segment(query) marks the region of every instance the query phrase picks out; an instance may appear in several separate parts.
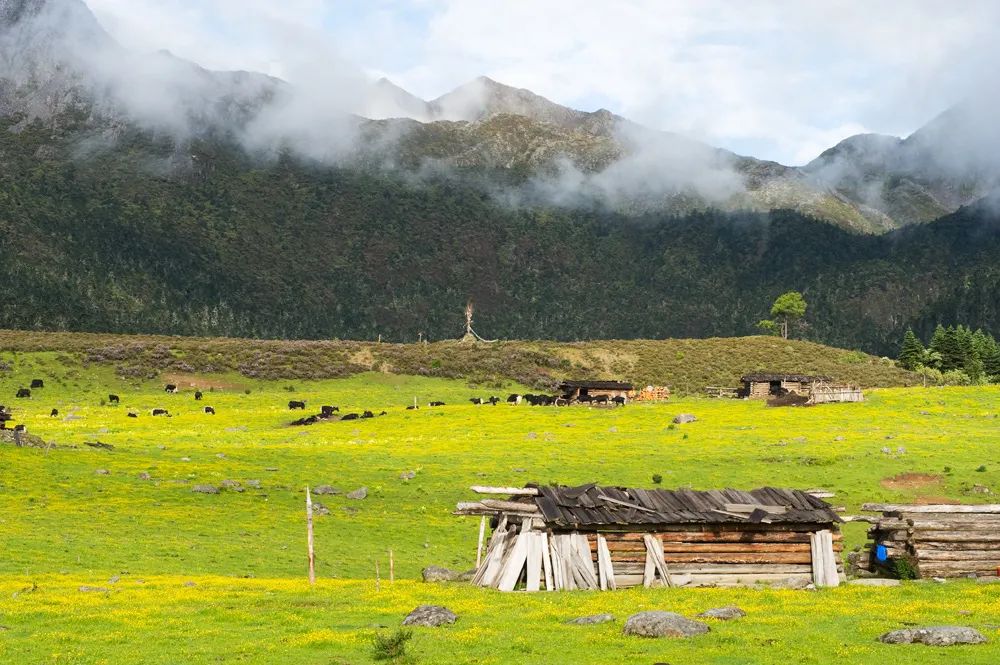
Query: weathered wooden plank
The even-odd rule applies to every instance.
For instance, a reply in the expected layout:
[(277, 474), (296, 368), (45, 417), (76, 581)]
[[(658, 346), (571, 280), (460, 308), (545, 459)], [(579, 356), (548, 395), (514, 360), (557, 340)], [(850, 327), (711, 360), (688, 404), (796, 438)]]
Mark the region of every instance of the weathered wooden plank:
[(599, 560), (603, 561), (606, 578), (606, 583), (609, 589), (616, 590), (615, 576), (615, 572), (612, 558), (608, 549), (606, 540), (603, 537), (598, 539), (598, 554)]
[(555, 590), (554, 583), (550, 549), (549, 542), (548, 533), (541, 531), (542, 561), (545, 585), (546, 591), (551, 591)]
[(1000, 504), (960, 505), (941, 504), (923, 505), (866, 503), (860, 508), (865, 511), (889, 513), (1000, 513)]
[(723, 503), (723, 510), (734, 513), (751, 513), (756, 510), (761, 510), (770, 514), (782, 514), (787, 513), (788, 507), (784, 505), (770, 505), (746, 503)]
[(479, 502), (488, 509), (517, 512), (528, 514), (540, 514), (539, 510), (535, 504), (530, 503), (492, 499), (484, 499)]
[(470, 488), (473, 492), (481, 494), (488, 494), (514, 496), (538, 496), (540, 491), (536, 488), (522, 487), (496, 487), (475, 485)]
[(513, 548), (507, 554), (504, 560), (502, 569), (496, 587), (501, 591), (512, 591), (515, 587), (525, 566), (527, 556), (528, 542), (531, 537), (530, 532), (522, 532), (517, 535)]
[[(742, 553), (738, 552), (716, 553), (697, 552), (693, 553), (663, 553), (663, 561), (669, 564), (682, 563), (724, 563), (743, 564), (772, 563), (777, 564), (784, 563), (807, 564), (811, 562), (811, 552), (781, 553)], [(623, 553), (617, 552), (612, 554), (613, 560), (617, 562), (633, 562), (645, 560), (645, 553)]]
[(992, 550), (975, 550), (953, 551), (928, 549), (919, 547), (915, 549), (915, 553), (921, 563), (935, 561), (962, 561), (995, 562), (995, 567), (1000, 567), (1000, 551)]
[(811, 568), (810, 564), (671, 564), (671, 573), (675, 575), (682, 573), (717, 574), (748, 574), (752, 573), (771, 574), (811, 574)]
[(526, 585), (525, 587), (527, 591), (539, 591), (541, 586), (542, 570), (542, 552), (541, 533), (531, 530), (528, 534), (528, 544), (526, 560)]
[(1000, 552), (1000, 541), (994, 542), (950, 542), (928, 541), (921, 541), (917, 546), (923, 550), (932, 551), (991, 551)]

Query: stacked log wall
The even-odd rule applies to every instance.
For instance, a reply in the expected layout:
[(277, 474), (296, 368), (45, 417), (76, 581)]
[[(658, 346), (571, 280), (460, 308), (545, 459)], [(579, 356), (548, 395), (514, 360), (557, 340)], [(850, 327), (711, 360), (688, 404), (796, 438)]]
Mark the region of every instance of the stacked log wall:
[[(869, 529), (868, 566), (870, 570), (891, 574), (897, 574), (897, 562), (905, 560), (918, 576), (924, 578), (937, 577), (994, 576), (1000, 574), (1000, 510), (979, 513), (973, 512), (949, 512), (958, 508), (976, 508), (969, 506), (941, 507), (941, 512), (929, 512), (925, 506), (913, 507), (914, 511), (907, 510), (908, 506), (900, 506), (898, 510), (884, 511), (882, 517)], [(878, 545), (886, 548), (887, 559), (884, 563), (877, 561), (875, 552)]]

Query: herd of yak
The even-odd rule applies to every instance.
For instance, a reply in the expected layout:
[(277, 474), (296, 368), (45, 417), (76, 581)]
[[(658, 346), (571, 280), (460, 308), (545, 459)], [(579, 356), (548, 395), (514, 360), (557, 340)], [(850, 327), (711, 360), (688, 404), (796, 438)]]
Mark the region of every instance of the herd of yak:
[[(538, 395), (530, 394), (510, 394), (505, 401), (512, 406), (526, 403), (532, 406), (565, 406), (572, 403), (625, 405), (626, 399), (621, 396), (610, 397), (606, 395), (592, 396), (588, 395), (568, 396)], [(387, 411), (382, 411), (376, 415), (372, 410), (365, 410), (361, 413), (349, 413), (340, 415), (339, 406), (323, 405), (319, 413), (301, 418), (290, 423), (291, 426), (311, 425), (323, 421), (347, 421), (372, 418), (387, 415)], [(31, 398), (31, 391), (44, 388), (44, 380), (34, 378), (30, 388), (19, 388), (15, 398)], [(0, 430), (7, 428), (7, 423), (13, 419), (12, 412), (6, 407), (0, 404)], [(475, 405), (489, 404), (495, 406), (503, 400), (495, 396), (487, 398), (472, 397), (468, 400)], [(288, 410), (306, 410), (306, 401), (292, 400), (288, 402)], [(154, 408), (149, 412), (153, 416), (171, 417), (169, 411), (163, 408)], [(120, 403), (120, 396), (113, 394), (108, 394), (108, 403), (116, 405)], [(178, 387), (173, 384), (167, 384), (164, 391), (168, 393), (178, 393)], [(203, 406), (203, 413), (214, 416), (216, 412), (213, 406)], [(446, 406), (444, 401), (432, 401), (427, 406), (432, 407)], [(26, 426), (18, 423), (13, 429), (18, 432), (26, 432)], [(201, 401), (204, 394), (200, 391), (194, 391), (194, 400)], [(138, 418), (138, 413), (129, 409), (127, 416), (131, 418)], [(58, 409), (51, 409), (51, 418), (59, 415)], [(407, 411), (420, 408), (415, 404), (406, 407)]]

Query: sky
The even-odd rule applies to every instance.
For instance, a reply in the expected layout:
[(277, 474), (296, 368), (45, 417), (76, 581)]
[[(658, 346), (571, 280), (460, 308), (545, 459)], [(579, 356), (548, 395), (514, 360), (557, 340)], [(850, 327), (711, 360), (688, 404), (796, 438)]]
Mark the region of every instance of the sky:
[(212, 69), (241, 69), (265, 72), (299, 85), (334, 86), (353, 77), (386, 77), (423, 99), (432, 99), (480, 75), (531, 90), (561, 104), (588, 111), (605, 108), (653, 128), (680, 132), (738, 153), (798, 166), (851, 134), (874, 132), (905, 136), (995, 78), (1000, 58), (1000, 2), (993, 0), (752, 0), (620, 0), (614, 3), (581, 0), (409, 0), (85, 0), (105, 28), (126, 47), (146, 51), (163, 49)]

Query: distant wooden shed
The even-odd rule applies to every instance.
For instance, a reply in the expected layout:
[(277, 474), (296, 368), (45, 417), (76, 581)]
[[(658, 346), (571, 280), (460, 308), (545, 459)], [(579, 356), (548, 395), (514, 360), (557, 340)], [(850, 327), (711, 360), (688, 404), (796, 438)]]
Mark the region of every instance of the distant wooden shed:
[(594, 398), (604, 396), (609, 398), (620, 397), (628, 397), (635, 387), (630, 383), (619, 381), (595, 380), (586, 381), (564, 381), (557, 386), (563, 398), (569, 401), (575, 401), (583, 397)]
[(785, 373), (760, 372), (744, 375), (741, 379), (742, 386), (739, 392), (739, 396), (752, 399), (762, 399), (794, 393), (800, 395), (809, 395), (816, 384), (820, 382), (828, 383), (832, 381), (829, 377), (812, 375)]
[[(459, 504), (457, 514), (483, 516), (474, 583), (506, 591), (523, 590), (610, 589), (633, 586), (738, 585), (774, 582), (836, 586), (842, 579), (840, 519), (827, 503), (803, 491), (767, 487), (751, 491), (723, 490), (701, 491), (603, 487), (593, 483), (577, 487), (549, 487), (529, 485), (523, 488), (472, 488), (482, 494), (508, 494), (506, 499), (487, 498)], [(494, 530), (485, 554), (481, 556), (486, 517), (491, 517)]]

